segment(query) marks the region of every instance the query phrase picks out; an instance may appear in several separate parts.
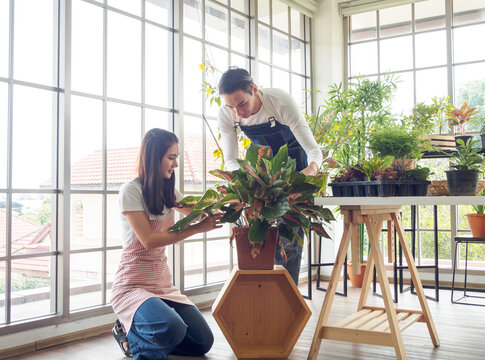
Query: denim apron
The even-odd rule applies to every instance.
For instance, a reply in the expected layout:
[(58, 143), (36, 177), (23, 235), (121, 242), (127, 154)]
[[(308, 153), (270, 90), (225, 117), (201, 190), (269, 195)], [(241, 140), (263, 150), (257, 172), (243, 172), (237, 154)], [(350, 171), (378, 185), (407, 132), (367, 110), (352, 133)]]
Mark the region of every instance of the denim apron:
[(300, 171), (308, 166), (306, 153), (295, 137), (289, 127), (280, 123), (271, 113), (268, 106), (265, 102), (264, 96), (259, 91), (256, 96), (261, 100), (263, 109), (267, 117), (268, 122), (262, 124), (249, 126), (241, 125), (239, 117), (235, 123), (236, 130), (238, 126), (251, 141), (251, 142), (259, 145), (270, 146), (274, 156), (282, 146), (287, 143), (288, 149), (288, 153), (290, 157), (296, 160), (296, 170)]
[[(273, 155), (277, 155), (276, 154), (282, 145), (287, 144), (288, 148), (288, 155), (292, 158), (296, 160), (296, 171), (300, 171), (307, 167), (307, 156), (304, 150), (295, 137), (289, 127), (278, 122), (276, 118), (271, 113), (262, 93), (258, 91), (257, 96), (261, 101), (263, 108), (269, 122), (261, 124), (248, 126), (240, 125), (240, 119), (238, 116), (234, 127), (237, 133), (237, 128), (240, 128), (249, 139), (255, 144), (269, 146), (272, 148)], [(298, 243), (296, 238), (290, 239), (280, 236), (283, 247), (286, 253), (287, 261), (280, 255), (280, 244), (277, 245), (275, 257), (275, 264), (282, 265), (286, 268), (296, 285), (298, 285), (299, 276), (302, 253), (302, 248)], [(299, 228), (296, 232), (303, 238), (303, 229)]]

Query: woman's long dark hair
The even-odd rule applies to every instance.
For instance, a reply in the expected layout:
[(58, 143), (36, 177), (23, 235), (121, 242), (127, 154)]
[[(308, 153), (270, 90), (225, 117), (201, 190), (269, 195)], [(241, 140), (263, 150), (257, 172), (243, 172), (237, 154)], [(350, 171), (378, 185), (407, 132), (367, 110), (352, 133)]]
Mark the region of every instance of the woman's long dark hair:
[(171, 209), (176, 205), (175, 192), (174, 194), (175, 184), (175, 173), (169, 179), (165, 179), (161, 173), (161, 162), (168, 149), (175, 143), (179, 143), (176, 135), (171, 132), (161, 129), (155, 128), (148, 131), (143, 138), (138, 158), (138, 174), (142, 187), (142, 192), (144, 200), (151, 214), (156, 215), (163, 215), (164, 205)]

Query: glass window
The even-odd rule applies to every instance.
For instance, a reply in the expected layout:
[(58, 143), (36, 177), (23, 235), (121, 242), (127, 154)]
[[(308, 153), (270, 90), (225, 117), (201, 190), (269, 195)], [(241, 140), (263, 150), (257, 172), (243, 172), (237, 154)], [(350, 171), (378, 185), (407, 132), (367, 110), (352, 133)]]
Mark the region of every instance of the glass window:
[[(4, 324), (6, 321), (5, 317), (6, 291), (6, 283), (5, 279), (6, 269), (6, 262), (4, 261), (0, 261), (0, 324)], [(0, 212), (1, 214), (1, 209)]]
[(411, 5), (405, 5), (401, 6), (393, 7), (379, 10), (380, 26), (380, 33), (381, 37), (384, 37), (400, 35), (410, 33), (412, 29), (411, 26)]
[(447, 81), (447, 75), (446, 68), (440, 68), (416, 71), (416, 102), (428, 102), (434, 97), (442, 97), (447, 96), (448, 92)]
[(305, 78), (301, 76), (292, 74), (291, 79), (291, 93), (292, 97), (295, 101), (295, 103), (303, 110), (301, 111), (305, 111), (306, 99), (306, 95), (308, 94), (304, 91), (305, 87)]
[(353, 15), (350, 22), (351, 29), (350, 33), (351, 33), (350, 41), (360, 41), (364, 40), (375, 39), (377, 35), (377, 22), (376, 11)]
[(89, 252), (87, 253), (78, 253), (70, 255), (70, 309), (73, 310), (94, 306), (102, 304), (102, 288), (101, 284), (102, 272), (101, 273), (102, 256), (102, 252)]
[(270, 39), (270, 32), (269, 28), (260, 24), (258, 26), (258, 56), (261, 61), (270, 62), (270, 52), (271, 48)]
[[(408, 70), (412, 68), (413, 64), (412, 36), (405, 36), (402, 37), (383, 40), (380, 43), (380, 66), (381, 72), (397, 71), (402, 70)], [(401, 55), (396, 56), (397, 51)]]
[[(0, 193), (0, 257), (2, 257), (6, 255), (6, 231), (7, 227), (6, 226), (7, 222), (6, 215), (7, 217), (6, 210), (6, 194)], [(2, 277), (5, 273), (4, 268), (3, 270), (0, 268), (0, 280)], [(1, 279), (0, 282), (0, 294), (1, 292)], [(0, 264), (4, 264), (2, 263), (0, 262)]]
[(481, 60), (485, 60), (485, 46), (477, 46), (477, 39), (482, 38), (485, 34), (485, 24), (479, 24), (481, 25), (476, 25), (458, 28), (454, 30), (453, 42), (454, 58), (454, 62), (463, 62)]
[(227, 47), (228, 41), (228, 12), (226, 8), (214, 3), (207, 1), (206, 4), (206, 39), (210, 42), (223, 46)]
[(214, 241), (207, 241), (207, 250), (208, 254), (212, 254), (208, 257), (207, 272), (207, 284), (213, 283), (222, 282), (228, 278), (230, 271), (229, 265), (230, 261), (230, 250), (231, 248), (227, 246), (227, 240), (218, 240)]
[(75, 0), (72, 4), (72, 57), (71, 64), (72, 70), (71, 81), (73, 90), (92, 94), (101, 95), (103, 90), (103, 8), (99, 7), (80, 0)]
[(8, 84), (0, 82), (0, 175), (0, 189), (6, 188), (7, 180), (7, 143), (8, 121)]
[(187, 242), (183, 244), (184, 248), (184, 278), (185, 288), (189, 288), (204, 285), (203, 260), (205, 255), (204, 248), (204, 244), (201, 240), (196, 242)]
[(378, 69), (377, 68), (378, 61), (377, 60), (377, 42), (367, 42), (365, 43), (357, 44), (349, 46), (350, 60), (350, 73), (352, 77), (362, 75), (372, 74), (377, 73)]
[(269, 4), (270, 6), (270, 1), (257, 1), (258, 19), (260, 21), (269, 24), (270, 20), (270, 10)]
[(413, 76), (412, 72), (404, 72), (396, 75), (397, 88), (394, 94), (393, 98), (391, 102), (391, 109), (393, 114), (399, 115), (403, 114), (408, 114), (414, 106), (414, 83)]
[(241, 12), (247, 12), (247, 11), (249, 0), (231, 0), (231, 7)]
[(98, 248), (102, 246), (103, 222), (103, 200), (102, 195), (96, 194), (71, 194), (71, 206), (70, 210), (71, 216), (71, 225), (70, 244), (71, 250), (88, 249)]
[[(106, 298), (109, 303), (111, 296), (111, 290), (112, 286), (118, 267), (122, 254), (122, 249), (117, 250), (113, 250), (107, 251), (106, 260), (107, 264), (106, 268), (107, 268), (106, 280), (107, 282), (106, 287), (107, 285), (107, 291)], [(173, 265), (169, 265), (171, 269)]]
[(259, 63), (258, 66), (258, 74), (257, 79), (255, 79), (256, 82), (258, 86), (264, 88), (264, 87), (269, 88), (271, 87), (271, 67), (268, 65), (264, 65), (266, 64)]
[(236, 13), (231, 13), (231, 49), (239, 52), (244, 54), (248, 53), (249, 49), (249, 40), (248, 36), (249, 28), (249, 19), (243, 16)]
[(306, 73), (305, 72), (305, 53), (304, 51), (305, 47), (304, 43), (295, 39), (291, 39), (291, 65), (292, 71), (302, 74)]
[(56, 37), (57, 27), (57, 23), (54, 18), (57, 11), (57, 0), (22, 0), (20, 1), (15, 1), (14, 22), (14, 79), (51, 86), (55, 86), (57, 82), (57, 66), (52, 66), (56, 63), (57, 55)]
[(203, 94), (201, 93), (202, 75), (202, 71), (200, 71), (199, 65), (203, 62), (202, 51), (202, 43), (184, 36), (183, 50), (185, 54), (190, 54), (190, 56), (184, 56), (183, 61), (184, 83), (183, 91), (184, 105), (185, 110), (189, 112), (200, 114), (202, 110), (202, 98)]
[[(106, 224), (107, 242), (107, 246), (122, 246), (122, 237), (121, 232), (122, 228), (121, 221), (121, 215), (118, 194), (108, 194), (106, 198), (106, 210), (107, 208), (106, 215), (107, 219)], [(102, 213), (100, 212), (98, 217), (102, 217)], [(99, 207), (98, 209), (100, 210), (103, 208)]]
[[(57, 125), (56, 119), (57, 95), (53, 92), (14, 84), (13, 93), (13, 111), (12, 178), (13, 188), (52, 188), (55, 184), (56, 157), (57, 149), (55, 137)], [(37, 144), (34, 152), (31, 144)], [(35, 108), (35, 114), (31, 110)]]
[(184, 177), (184, 191), (203, 191), (203, 165), (204, 167), (202, 154), (203, 146), (203, 119), (189, 116), (184, 116), (184, 167), (183, 171)]
[(140, 41), (141, 33), (141, 23), (137, 20), (108, 10), (107, 47), (107, 64), (108, 68), (107, 75), (107, 93), (109, 97), (139, 102), (141, 98), (141, 45)]
[(152, 21), (159, 23), (163, 25), (170, 26), (172, 22), (172, 0), (145, 0), (145, 18)]
[(285, 71), (275, 68), (273, 68), (273, 75), (272, 79), (273, 79), (272, 87), (281, 89), (289, 93), (290, 85), (289, 73)]
[(9, 1), (0, 1), (0, 63), (0, 77), (8, 77), (9, 51)]
[(292, 8), (290, 8), (291, 24), (291, 34), (299, 38), (303, 38), (304, 34), (304, 30), (303, 25), (304, 24), (303, 15), (298, 11)]
[(416, 67), (425, 67), (443, 65), (447, 63), (446, 31), (440, 31), (428, 32), (420, 34), (416, 34), (415, 39)]
[(183, 32), (199, 38), (201, 38), (202, 33), (201, 29), (202, 29), (200, 22), (202, 18), (201, 0), (183, 0)]
[(273, 0), (272, 3), (273, 26), (283, 31), (288, 32), (288, 5), (285, 3), (281, 1), (277, 0)]
[(485, 20), (485, 3), (481, 0), (453, 0), (453, 24), (457, 25), (480, 22)]
[(289, 68), (289, 40), (288, 36), (275, 31), (273, 31), (273, 64), (281, 67), (287, 69)]
[(446, 23), (445, 14), (445, 0), (428, 0), (424, 1), (415, 3), (415, 27), (416, 31), (430, 30), (444, 28)]
[(173, 131), (172, 126), (172, 114), (165, 111), (161, 111), (153, 109), (145, 108), (145, 132), (153, 128), (159, 128), (164, 129), (169, 131)]
[(141, 16), (141, 1), (137, 0), (138, 1), (128, 0), (108, 0), (108, 5), (127, 12), (138, 16)]

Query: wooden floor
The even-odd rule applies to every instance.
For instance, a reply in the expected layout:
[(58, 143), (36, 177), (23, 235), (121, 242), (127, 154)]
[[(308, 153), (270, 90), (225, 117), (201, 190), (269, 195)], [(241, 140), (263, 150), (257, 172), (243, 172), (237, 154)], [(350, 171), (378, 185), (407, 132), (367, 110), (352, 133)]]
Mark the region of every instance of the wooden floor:
[[(441, 342), (441, 347), (434, 348), (429, 337), (425, 323), (415, 323), (402, 334), (408, 359), (447, 359), (454, 360), (485, 359), (485, 307), (468, 306), (450, 303), (450, 291), (440, 290), (440, 303), (429, 300), (429, 304)], [(35, 353), (13, 358), (25, 360), (50, 359), (91, 360), (95, 359), (110, 360), (125, 359), (111, 335), (107, 335), (76, 342), (39, 351)], [(351, 360), (360, 359), (394, 359), (395, 355), (393, 348), (387, 347), (366, 345), (324, 340), (320, 349), (319, 359), (347, 359)], [(318, 316), (325, 293), (320, 291), (313, 291), (313, 300), (307, 302), (313, 314), (292, 352), (289, 359), (306, 359), (309, 351)], [(215, 335), (215, 343), (210, 352), (204, 357), (193, 359), (220, 360), (236, 360), (231, 349), (211, 315), (210, 310), (202, 311)], [(349, 287), (349, 294), (347, 298), (336, 296), (330, 315), (329, 325), (355, 311), (358, 301), (359, 289)], [(398, 307), (409, 309), (418, 309), (419, 305), (416, 296), (409, 293), (400, 294)], [(382, 305), (382, 300), (376, 296), (369, 296), (368, 305)], [(171, 356), (171, 360), (190, 359), (186, 357)], [(434, 294), (432, 290), (426, 290), (430, 296)], [(306, 286), (301, 286), (302, 292), (306, 292)]]

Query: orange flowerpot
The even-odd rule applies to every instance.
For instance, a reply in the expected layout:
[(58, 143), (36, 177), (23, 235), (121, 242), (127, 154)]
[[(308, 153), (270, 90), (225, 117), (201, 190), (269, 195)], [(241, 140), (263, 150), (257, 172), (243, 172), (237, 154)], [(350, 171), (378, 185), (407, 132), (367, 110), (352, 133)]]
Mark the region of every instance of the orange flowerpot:
[(276, 245), (279, 239), (278, 227), (270, 227), (268, 235), (264, 242), (260, 244), (254, 244), (250, 243), (248, 237), (249, 227), (234, 227), (233, 229), (235, 237), (238, 260), (238, 268), (242, 270), (272, 270), (274, 266), (275, 254)]
[(361, 273), (356, 275), (355, 276), (352, 272), (352, 264), (351, 262), (347, 263), (347, 272), (349, 276), (351, 283), (352, 287), (362, 287), (362, 285), (366, 268), (366, 261), (364, 261), (364, 263), (360, 265), (361, 267)]
[(485, 214), (466, 214), (467, 217), (470, 229), (474, 238), (475, 237), (485, 238)]

